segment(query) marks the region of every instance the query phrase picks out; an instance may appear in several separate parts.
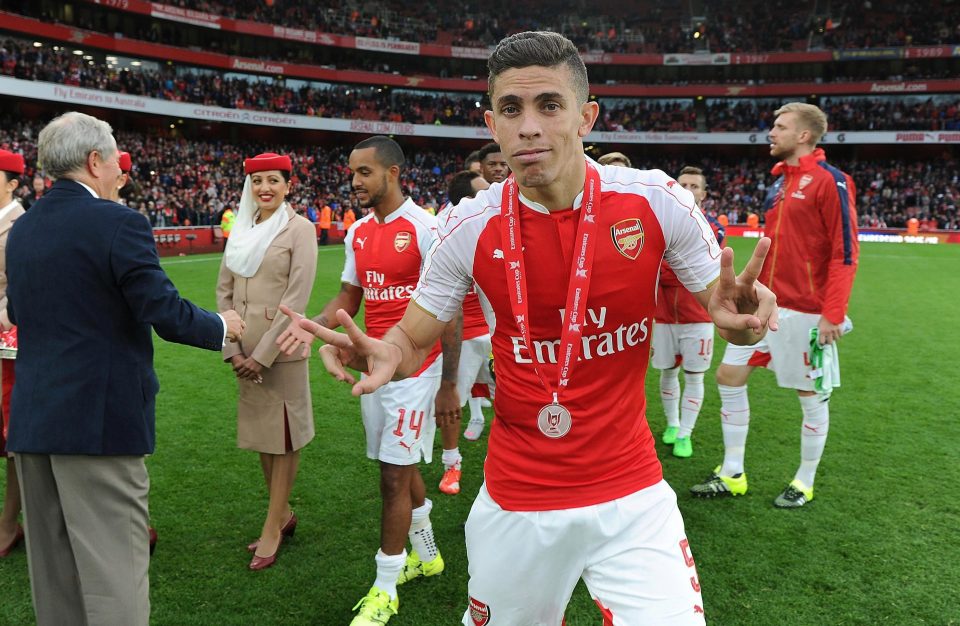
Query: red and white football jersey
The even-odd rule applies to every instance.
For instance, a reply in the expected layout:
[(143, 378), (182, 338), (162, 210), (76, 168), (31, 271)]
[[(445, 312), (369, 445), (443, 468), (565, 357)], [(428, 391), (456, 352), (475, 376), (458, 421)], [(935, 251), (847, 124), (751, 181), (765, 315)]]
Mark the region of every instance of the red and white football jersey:
[[(380, 338), (402, 318), (418, 280), (424, 260), (436, 237), (437, 220), (408, 198), (397, 210), (389, 214), (383, 223), (378, 221), (373, 211), (350, 226), (345, 237), (345, 261), (341, 281), (361, 287), (364, 292), (366, 333), (373, 338)], [(420, 375), (438, 360), (441, 351), (439, 341), (415, 376)], [(439, 365), (430, 371), (439, 375)]]
[[(497, 372), (496, 417), (491, 432), (485, 470), (487, 489), (499, 505), (508, 510), (549, 510), (587, 506), (621, 497), (661, 481), (662, 471), (645, 417), (644, 378), (648, 363), (659, 265), (664, 258), (691, 292), (705, 289), (719, 274), (720, 247), (691, 194), (661, 171), (642, 171), (590, 163), (600, 171), (601, 193), (597, 214), (598, 232), (579, 360), (559, 401), (572, 413), (572, 428), (565, 437), (550, 440), (538, 430), (538, 412), (553, 399), (535, 374), (533, 356), (525, 345), (512, 312), (505, 273), (501, 226), (502, 183), (496, 184), (473, 199), (462, 201), (441, 229), (441, 238), (428, 258), (413, 300), (443, 321), (451, 319), (474, 282), (494, 333), (492, 339)], [(532, 345), (545, 378), (557, 385), (557, 357), (581, 198), (576, 199), (575, 210), (552, 212), (521, 196), (520, 213)]]
[[(463, 320), (462, 341), (470, 340), (490, 333), (490, 327), (482, 309), (475, 285), (467, 293), (462, 304), (463, 310)], [(447, 203), (437, 215), (439, 228), (442, 230), (444, 226), (453, 217), (455, 205)]]

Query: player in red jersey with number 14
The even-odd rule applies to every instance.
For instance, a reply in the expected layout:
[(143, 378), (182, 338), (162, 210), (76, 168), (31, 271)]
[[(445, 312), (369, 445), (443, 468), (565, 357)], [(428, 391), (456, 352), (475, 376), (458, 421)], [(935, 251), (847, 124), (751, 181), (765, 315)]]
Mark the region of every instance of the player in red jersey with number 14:
[[(439, 336), (431, 344), (418, 368), (405, 380), (380, 386), (376, 392), (361, 397), (361, 413), (366, 436), (368, 457), (379, 461), (382, 504), (381, 545), (376, 556), (377, 576), (369, 592), (354, 608), (359, 610), (350, 626), (383, 625), (398, 609), (397, 585), (419, 576), (439, 574), (445, 566), (436, 544), (429, 515), (433, 504), (425, 496), (425, 486), (417, 464), (430, 461), (434, 438), (434, 401), (440, 384), (443, 361)], [(340, 293), (328, 302), (311, 324), (334, 328), (343, 322), (336, 312), (352, 318), (364, 303), (366, 330), (372, 337), (382, 337), (402, 316), (413, 293), (424, 258), (436, 235), (436, 219), (403, 194), (399, 179), (405, 160), (401, 147), (389, 137), (375, 136), (357, 143), (349, 158), (353, 189), (362, 207), (373, 210), (350, 227), (345, 239), (345, 260)], [(413, 550), (407, 555), (404, 545), (409, 537)], [(284, 333), (277, 341), (284, 347), (289, 334)], [(282, 306), (284, 314), (303, 317)]]

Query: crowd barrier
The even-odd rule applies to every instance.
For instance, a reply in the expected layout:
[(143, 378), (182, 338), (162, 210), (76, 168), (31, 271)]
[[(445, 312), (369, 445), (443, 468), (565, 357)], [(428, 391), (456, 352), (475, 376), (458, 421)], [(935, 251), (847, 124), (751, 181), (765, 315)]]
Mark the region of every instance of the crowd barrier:
[[(163, 257), (205, 253), (219, 252), (224, 249), (223, 233), (219, 226), (191, 226), (189, 227), (166, 227), (153, 229), (154, 236), (159, 256)], [(336, 227), (328, 232), (328, 243), (342, 243), (346, 231)], [(321, 230), (315, 224), (318, 240)]]
[[(158, 252), (161, 257), (218, 252), (222, 251), (225, 246), (220, 226), (199, 226), (197, 227), (173, 227), (157, 228), (153, 230)], [(915, 234), (909, 233), (906, 229), (870, 228), (859, 230), (859, 241), (864, 242), (930, 244), (960, 244), (960, 232), (943, 230), (921, 231)], [(726, 236), (757, 238), (763, 236), (763, 229), (742, 225), (727, 225)], [(328, 244), (341, 244), (346, 233), (337, 224), (328, 233)], [(320, 229), (315, 225), (319, 240)]]
[[(864, 242), (926, 244), (938, 244), (947, 243), (960, 244), (960, 231), (944, 230), (921, 230), (915, 233), (910, 232), (906, 229), (884, 228), (860, 228), (858, 237), (859, 241)], [(744, 225), (729, 225), (725, 227), (725, 236), (732, 236), (752, 238), (762, 237), (764, 233), (763, 229)]]

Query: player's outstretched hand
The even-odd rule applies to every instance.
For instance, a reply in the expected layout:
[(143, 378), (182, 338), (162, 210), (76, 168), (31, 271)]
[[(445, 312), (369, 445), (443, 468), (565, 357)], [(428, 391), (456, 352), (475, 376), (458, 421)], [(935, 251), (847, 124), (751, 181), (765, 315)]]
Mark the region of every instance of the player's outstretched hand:
[[(772, 241), (765, 237), (759, 240), (750, 259), (739, 276), (734, 273), (734, 253), (730, 247), (722, 250), (720, 278), (709, 302), (708, 309), (722, 337), (735, 344), (750, 343), (759, 339), (768, 329), (776, 331), (778, 327), (778, 311), (775, 294), (764, 285), (757, 280)], [(743, 332), (751, 329), (755, 338), (752, 342)]]
[(303, 328), (299, 325), (299, 321), (305, 319), (303, 315), (294, 311), (285, 305), (281, 304), (278, 309), (285, 315), (290, 318), (291, 322), (287, 327), (279, 336), (275, 342), (280, 346), (280, 351), (289, 356), (293, 355), (299, 348), (302, 358), (309, 357), (310, 347), (315, 338), (314, 334)]
[[(391, 381), (397, 367), (401, 363), (402, 354), (399, 347), (393, 344), (371, 338), (362, 331), (345, 310), (339, 308), (336, 312), (337, 320), (347, 333), (333, 331), (308, 319), (301, 319), (298, 323), (300, 328), (319, 338), (327, 344), (320, 348), (321, 359), (328, 372), (338, 380), (352, 384), (352, 392), (355, 397), (375, 391), (383, 385)], [(347, 371), (347, 367), (366, 372), (366, 376), (358, 382), (354, 376)]]

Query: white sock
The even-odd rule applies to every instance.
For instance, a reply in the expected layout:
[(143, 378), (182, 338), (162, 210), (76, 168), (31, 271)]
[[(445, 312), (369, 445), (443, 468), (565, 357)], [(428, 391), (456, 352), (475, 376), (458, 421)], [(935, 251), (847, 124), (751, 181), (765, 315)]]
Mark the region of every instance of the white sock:
[(478, 397), (471, 397), (468, 402), (470, 414), (470, 420), (472, 421), (476, 420), (480, 421), (484, 421), (484, 416), (482, 410), (482, 398)]
[(704, 399), (704, 373), (684, 372), (684, 384), (680, 407), (680, 430), (678, 434), (678, 438), (690, 437), (695, 426)]
[(442, 453), (442, 463), (445, 469), (449, 469), (461, 463), (462, 458), (458, 447), (453, 449), (444, 449)]
[(660, 394), (668, 427), (680, 427), (679, 413), (680, 399), (679, 367), (675, 367), (677, 368), (661, 370), (660, 385)]
[(829, 428), (829, 401), (818, 395), (799, 397), (803, 415), (803, 422), (801, 430), (801, 463), (795, 478), (809, 488), (813, 486), (816, 473), (825, 445)]
[(718, 389), (721, 399), (721, 422), (724, 444), (724, 459), (720, 474), (724, 476), (734, 476), (744, 472), (744, 466), (745, 446), (748, 432), (750, 417), (750, 411), (746, 385), (739, 387), (732, 387), (718, 384)]
[(425, 499), (424, 505), (413, 510), (411, 527), (408, 535), (413, 549), (420, 557), (421, 561), (428, 562), (434, 560), (439, 553), (435, 540), (431, 522), (429, 516), (433, 504), (429, 499)]
[(392, 599), (397, 597), (397, 581), (406, 561), (407, 556), (406, 549), (397, 555), (387, 555), (382, 550), (378, 550), (375, 559), (377, 566), (377, 574), (374, 582), (374, 586), (388, 593)]

